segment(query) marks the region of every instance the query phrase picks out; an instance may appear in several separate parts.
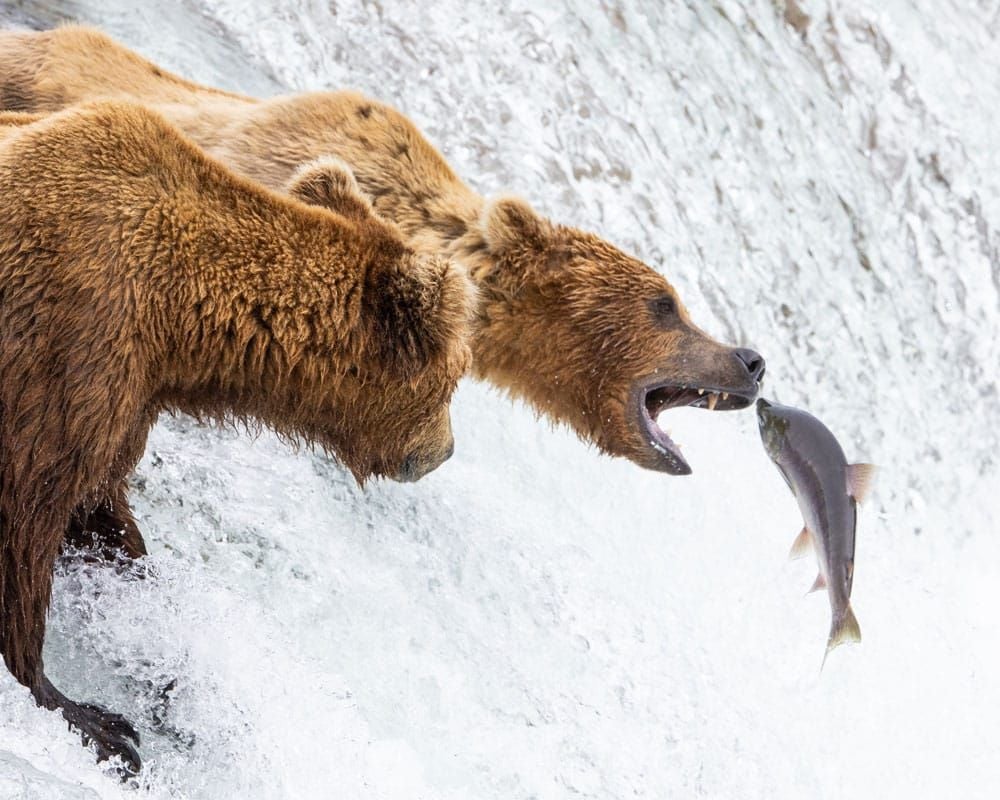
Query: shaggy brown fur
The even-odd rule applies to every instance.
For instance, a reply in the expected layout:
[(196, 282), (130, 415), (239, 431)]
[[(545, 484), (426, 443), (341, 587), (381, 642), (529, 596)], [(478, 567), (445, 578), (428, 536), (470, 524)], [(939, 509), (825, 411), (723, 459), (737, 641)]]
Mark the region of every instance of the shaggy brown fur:
[[(305, 94), (262, 101), (199, 86), (171, 75), (94, 30), (70, 26), (50, 32), (0, 32), (0, 102), (19, 109), (54, 110), (69, 102), (102, 96), (128, 97), (154, 106), (207, 149), (240, 172), (277, 189), (299, 165), (323, 154), (344, 159), (377, 211), (398, 224), (413, 246), (424, 252), (450, 255), (464, 265), (480, 287), (480, 307), (472, 342), (475, 374), (531, 402), (541, 413), (568, 424), (607, 453), (625, 457), (642, 466), (677, 474), (690, 469), (650, 419), (662, 408), (679, 405), (742, 409), (752, 400), (763, 372), (763, 358), (751, 351), (724, 346), (695, 328), (672, 288), (658, 273), (593, 235), (544, 220), (524, 202), (510, 199), (487, 203), (467, 187), (406, 117), (385, 105), (351, 92)], [(729, 399), (710, 400), (696, 389), (729, 393)]]
[(442, 260), (419, 257), (405, 247), (394, 227), (373, 216), (336, 164), (308, 165), (293, 177), (288, 191), (301, 199), (349, 209), (350, 219), (251, 184), (207, 157), (156, 113), (122, 103), (104, 102), (36, 120), (26, 115), (0, 115), (0, 649), (8, 668), (46, 708), (61, 708), (66, 718), (97, 744), (101, 758), (116, 754), (137, 770), (132, 728), (120, 717), (67, 700), (45, 679), (42, 648), (53, 566), (65, 531), (84, 531), (84, 520), (125, 529), (125, 541), (142, 546), (126, 506), (125, 478), (141, 455), (149, 428), (161, 410), (178, 410), (201, 417), (252, 420), (336, 454), (361, 479), (373, 474), (413, 480), (446, 460), (453, 447), (447, 403), (470, 358), (465, 336), (472, 300), (466, 275)]

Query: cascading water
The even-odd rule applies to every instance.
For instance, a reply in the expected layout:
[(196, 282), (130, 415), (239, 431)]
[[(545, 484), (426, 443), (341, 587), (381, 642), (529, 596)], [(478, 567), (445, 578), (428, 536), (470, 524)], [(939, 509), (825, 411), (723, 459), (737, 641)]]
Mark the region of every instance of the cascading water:
[[(469, 381), (453, 402), (457, 451), (450, 463), (416, 485), (355, 486), (343, 469), (316, 455), (294, 452), (273, 437), (206, 429), (183, 417), (160, 422), (134, 480), (134, 501), (151, 553), (146, 581), (126, 581), (109, 571), (64, 567), (57, 581), (46, 649), (47, 671), (67, 695), (104, 704), (137, 722), (143, 735), (144, 793), (153, 798), (316, 797), (430, 799), (630, 797), (788, 798), (991, 796), (1000, 778), (996, 595), (1000, 358), (1000, 162), (991, 119), (1000, 102), (1000, 4), (916, 1), (510, 3), (501, 9), (447, 0), (438, 3), (191, 0), (175, 4), (90, 1), (0, 4), (5, 24), (46, 27), (67, 19), (94, 23), (159, 63), (196, 80), (256, 94), (354, 86), (409, 113), (468, 181), (486, 194), (514, 190), (555, 219), (599, 232), (661, 271), (675, 284), (697, 323), (724, 341), (755, 347), (768, 358), (767, 396), (811, 410), (837, 432), (849, 457), (883, 467), (860, 521), (854, 600), (865, 642), (837, 650), (819, 672), (830, 617), (823, 595), (803, 596), (813, 577), (812, 563), (784, 561), (801, 521), (794, 502), (759, 445), (754, 415), (672, 411), (664, 415), (696, 473), (673, 479), (606, 458), (488, 389)], [(35, 708), (26, 690), (0, 671), (0, 798), (114, 798), (135, 796), (102, 773), (58, 715)]]

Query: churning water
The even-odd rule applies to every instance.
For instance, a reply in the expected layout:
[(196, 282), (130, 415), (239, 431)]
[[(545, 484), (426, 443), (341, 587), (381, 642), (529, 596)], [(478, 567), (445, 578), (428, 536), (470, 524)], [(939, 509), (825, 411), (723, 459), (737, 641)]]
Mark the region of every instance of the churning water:
[[(408, 112), (469, 182), (486, 194), (513, 189), (555, 219), (596, 231), (660, 269), (677, 287), (698, 323), (721, 339), (759, 349), (768, 359), (767, 396), (812, 410), (840, 436), (849, 457), (882, 465), (875, 492), (860, 521), (854, 603), (866, 640), (836, 651), (819, 674), (830, 615), (825, 596), (805, 595), (814, 567), (784, 559), (801, 522), (794, 502), (760, 447), (753, 415), (674, 411), (665, 416), (696, 472), (672, 479), (607, 459), (487, 388), (468, 382), (454, 400), (457, 455), (414, 487), (384, 484), (359, 490), (339, 466), (276, 441), (167, 419), (156, 428), (135, 479), (134, 502), (152, 552), (147, 581), (66, 567), (57, 582), (46, 650), (49, 673), (69, 695), (110, 706), (140, 724), (145, 764), (140, 795), (155, 798), (346, 798), (399, 800), (681, 798), (992, 797), (1000, 780), (1000, 623), (997, 616), (1000, 413), (1000, 158), (993, 115), (1000, 106), (1000, 4), (994, 0), (811, 0), (807, 2), (515, 2), (504, 4), (207, 0), (90, 2), (0, 4), (4, 23), (45, 28), (67, 18), (94, 23), (164, 65), (194, 79), (256, 94), (353, 86)], [(113, 798), (137, 796), (101, 771), (58, 715), (35, 708), (27, 691), (0, 673), (0, 798)]]

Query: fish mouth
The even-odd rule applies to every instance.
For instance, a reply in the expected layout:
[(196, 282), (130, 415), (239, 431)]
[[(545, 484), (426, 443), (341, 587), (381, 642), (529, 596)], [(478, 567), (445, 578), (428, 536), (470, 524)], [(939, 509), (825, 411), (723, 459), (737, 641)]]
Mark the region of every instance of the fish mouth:
[(678, 446), (658, 423), (659, 415), (668, 408), (689, 407), (718, 411), (738, 410), (746, 408), (754, 402), (757, 392), (747, 393), (745, 389), (738, 389), (670, 383), (666, 384), (654, 384), (641, 389), (638, 394), (639, 427), (645, 439), (658, 454), (660, 463), (656, 468), (669, 474), (678, 475), (690, 474), (692, 469), (682, 455)]

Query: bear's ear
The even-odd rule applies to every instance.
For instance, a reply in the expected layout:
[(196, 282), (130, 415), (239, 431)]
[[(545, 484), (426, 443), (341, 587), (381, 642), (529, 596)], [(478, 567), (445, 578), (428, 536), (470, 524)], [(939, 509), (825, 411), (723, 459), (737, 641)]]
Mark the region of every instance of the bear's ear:
[(551, 237), (551, 224), (536, 213), (526, 201), (515, 197), (505, 196), (494, 199), (486, 205), (482, 213), (480, 224), (485, 243), (490, 252), (497, 255), (516, 249), (523, 248), (541, 250), (545, 248)]
[(301, 201), (311, 205), (321, 206), (351, 219), (360, 220), (371, 219), (374, 214), (370, 201), (361, 191), (349, 166), (340, 159), (333, 157), (324, 157), (304, 165), (299, 168), (288, 183), (287, 192)]
[(471, 365), (469, 335), (476, 302), (476, 288), (463, 269), (448, 260), (435, 257), (420, 257), (410, 253), (391, 265), (381, 265), (370, 270), (366, 280), (364, 306), (370, 322), (371, 342), (383, 366), (399, 377), (411, 380), (434, 363), (439, 365), (455, 377)]

